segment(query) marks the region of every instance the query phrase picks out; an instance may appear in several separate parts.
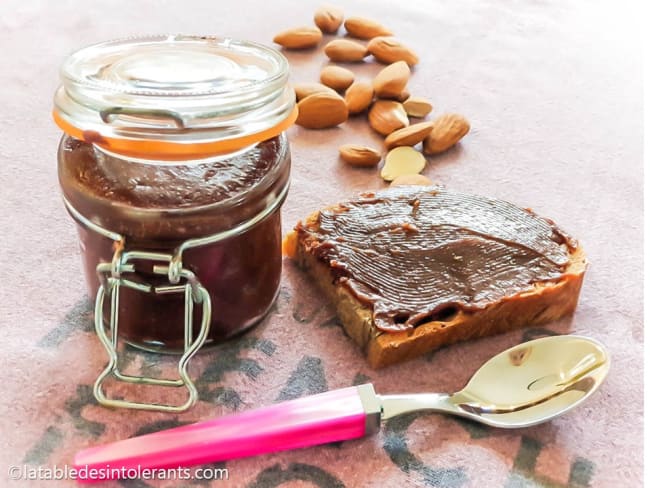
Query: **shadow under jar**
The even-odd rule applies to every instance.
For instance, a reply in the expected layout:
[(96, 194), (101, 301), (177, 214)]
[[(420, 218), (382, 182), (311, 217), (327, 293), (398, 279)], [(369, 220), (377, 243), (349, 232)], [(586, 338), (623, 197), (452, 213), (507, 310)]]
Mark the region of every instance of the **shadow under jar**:
[(254, 43), (207, 37), (179, 36), (156, 36), (107, 42), (82, 49), (71, 55), (61, 67), (62, 85), (55, 94), (54, 119), (64, 132), (58, 151), (58, 173), (66, 207), (77, 222), (84, 268), (91, 295), (96, 296), (109, 334), (118, 337), (139, 348), (163, 352), (185, 352), (200, 334), (207, 308), (199, 306), (201, 289), (209, 295), (208, 328), (204, 344), (214, 344), (244, 331), (266, 315), (278, 292), (281, 270), (281, 239), (280, 208), (289, 187), (290, 153), (285, 131), (294, 122), (296, 113), (294, 92), (287, 86), (288, 65), (281, 53)]

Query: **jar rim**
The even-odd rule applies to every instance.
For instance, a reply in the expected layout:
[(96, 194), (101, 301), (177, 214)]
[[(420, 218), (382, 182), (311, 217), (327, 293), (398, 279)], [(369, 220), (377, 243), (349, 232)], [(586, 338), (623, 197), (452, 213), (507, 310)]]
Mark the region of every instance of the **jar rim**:
[(55, 94), (53, 115), (56, 123), (69, 135), (104, 147), (120, 154), (173, 159), (228, 152), (277, 135), (290, 126), (297, 116), (295, 95), (288, 83), (289, 69), (287, 59), (277, 50), (258, 43), (214, 36), (156, 35), (121, 39), (94, 44), (76, 51), (65, 60), (61, 68), (62, 84)]

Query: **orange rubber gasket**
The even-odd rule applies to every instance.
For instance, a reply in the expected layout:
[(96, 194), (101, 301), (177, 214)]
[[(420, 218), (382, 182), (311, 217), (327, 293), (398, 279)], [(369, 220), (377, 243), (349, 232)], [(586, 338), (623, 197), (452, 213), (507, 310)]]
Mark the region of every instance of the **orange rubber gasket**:
[(178, 160), (196, 158), (232, 152), (247, 146), (275, 137), (289, 128), (295, 121), (298, 114), (297, 105), (288, 117), (274, 126), (259, 132), (239, 137), (214, 141), (186, 144), (160, 140), (124, 139), (106, 137), (95, 131), (83, 130), (64, 120), (56, 110), (52, 112), (55, 123), (67, 134), (77, 139), (97, 145), (108, 150), (125, 156), (151, 158), (166, 160)]

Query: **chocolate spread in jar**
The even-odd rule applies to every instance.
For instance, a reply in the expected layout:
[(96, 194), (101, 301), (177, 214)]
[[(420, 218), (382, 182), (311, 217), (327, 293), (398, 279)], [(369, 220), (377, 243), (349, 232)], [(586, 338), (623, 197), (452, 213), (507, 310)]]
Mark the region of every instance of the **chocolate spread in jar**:
[[(159, 164), (127, 160), (104, 152), (87, 143), (65, 136), (59, 150), (59, 177), (64, 195), (73, 207), (86, 218), (106, 229), (126, 236), (126, 249), (170, 253), (185, 240), (209, 235), (237, 227), (258, 215), (279, 198), (289, 179), (290, 157), (285, 136), (275, 137), (234, 154), (201, 162), (172, 161)], [(260, 320), (271, 307), (278, 290), (281, 271), (281, 234), (279, 206), (265, 218), (242, 233), (215, 243), (187, 250), (183, 255), (183, 266), (193, 272), (210, 294), (212, 306), (210, 331), (206, 344), (218, 342), (244, 330)], [(173, 351), (183, 349), (184, 298), (182, 293), (159, 295), (121, 287), (120, 295), (119, 334), (131, 344), (150, 349)], [(115, 248), (113, 241), (82, 226), (78, 227), (86, 277), (92, 297), (96, 294), (99, 283), (95, 268), (99, 262), (111, 262)], [(167, 277), (152, 273), (152, 262), (134, 262), (137, 272), (128, 278), (155, 286), (167, 284)], [(194, 338), (200, 328), (201, 306), (194, 306)], [(104, 310), (108, 318), (109, 303), (106, 299)]]
[(330, 266), (336, 280), (362, 302), (372, 308), (374, 322), (378, 329), (388, 332), (406, 330), (426, 321), (439, 319), (457, 310), (474, 311), (530, 288), (534, 284), (559, 279), (569, 264), (569, 252), (578, 245), (550, 221), (505, 201), (451, 191), (443, 187), (399, 187), (367, 194), (320, 212), (318, 224), (313, 226), (298, 225), (297, 232), (309, 234), (308, 250)]

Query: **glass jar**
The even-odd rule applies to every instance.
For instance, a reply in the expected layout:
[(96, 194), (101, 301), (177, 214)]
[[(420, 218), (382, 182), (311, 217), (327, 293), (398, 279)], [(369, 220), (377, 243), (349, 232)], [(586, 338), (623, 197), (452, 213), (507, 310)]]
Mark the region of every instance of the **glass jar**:
[(280, 208), (289, 187), (290, 153), (285, 131), (296, 118), (295, 97), (288, 85), (288, 63), (279, 52), (254, 43), (225, 39), (176, 35), (110, 41), (78, 50), (64, 62), (61, 72), (63, 82), (55, 96), (54, 119), (64, 132), (58, 151), (58, 173), (66, 207), (77, 223), (84, 269), (90, 292), (96, 299), (96, 329), (113, 360), (118, 337), (141, 349), (184, 353), (183, 362), (203, 344), (215, 344), (251, 327), (267, 313), (277, 295), (281, 270), (281, 241)]

